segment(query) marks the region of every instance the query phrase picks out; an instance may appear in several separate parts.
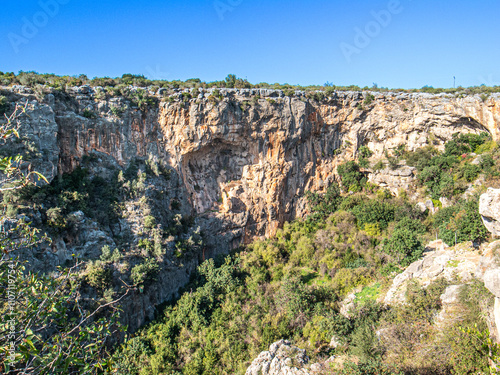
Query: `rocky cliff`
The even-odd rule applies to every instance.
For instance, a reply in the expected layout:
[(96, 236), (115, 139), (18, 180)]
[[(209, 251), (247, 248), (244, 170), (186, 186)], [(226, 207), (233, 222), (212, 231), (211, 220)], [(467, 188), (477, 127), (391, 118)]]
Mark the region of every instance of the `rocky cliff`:
[[(152, 160), (166, 166), (171, 172), (171, 178), (161, 186), (165, 195), (155, 209), (158, 217), (172, 217), (170, 201), (178, 202), (180, 216), (191, 216), (205, 234), (207, 253), (203, 257), (225, 252), (259, 237), (271, 236), (284, 222), (304, 215), (307, 210), (304, 195), (306, 191), (323, 191), (336, 177), (336, 167), (341, 163), (355, 158), (361, 145), (367, 146), (374, 153), (370, 161), (376, 161), (403, 144), (410, 151), (430, 143), (440, 147), (457, 132), (472, 133), (489, 132), (495, 140), (500, 139), (500, 95), (496, 94), (485, 100), (477, 96), (461, 97), (446, 95), (352, 92), (336, 92), (331, 97), (314, 99), (301, 91), (286, 97), (282, 91), (251, 89), (228, 89), (199, 91), (195, 94), (181, 91), (166, 94), (164, 89), (144, 91), (130, 87), (131, 97), (112, 96), (103, 89), (81, 86), (63, 92), (46, 88), (36, 91), (23, 87), (2, 87), (0, 94), (6, 96), (11, 104), (30, 102), (21, 130), (34, 146), (30, 162), (50, 179), (72, 171), (90, 156), (97, 158), (91, 173), (108, 179), (111, 170), (124, 169), (135, 159)], [(155, 305), (168, 299), (186, 280), (199, 259), (195, 259), (178, 278), (178, 263), (168, 266), (170, 276), (160, 276), (161, 284), (146, 305)], [(398, 173), (391, 172), (370, 176), (375, 183), (381, 182), (395, 192), (400, 188), (411, 190), (412, 169)], [(62, 237), (55, 248), (57, 259), (64, 259), (86, 240), (71, 242)], [(122, 233), (111, 228), (99, 228), (102, 232), (90, 254)], [(121, 226), (134, 234), (134, 217), (144, 214), (130, 204)], [(152, 312), (138, 316), (133, 328), (139, 326), (148, 317), (152, 317)], [(149, 101), (133, 100), (133, 94), (141, 92), (135, 98), (147, 97)]]

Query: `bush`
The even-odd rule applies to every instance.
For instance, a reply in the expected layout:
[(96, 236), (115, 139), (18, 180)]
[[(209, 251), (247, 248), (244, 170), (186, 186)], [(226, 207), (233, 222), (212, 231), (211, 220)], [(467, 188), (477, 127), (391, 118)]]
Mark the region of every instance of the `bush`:
[(144, 218), (144, 227), (147, 229), (151, 229), (155, 227), (156, 225), (156, 220), (154, 216), (150, 215), (149, 215)]
[(465, 201), (461, 201), (454, 206), (445, 208), (437, 212), (434, 218), (433, 226), (439, 230), (439, 235), (444, 241), (450, 245), (454, 245), (455, 241), (455, 233), (456, 235), (457, 243), (468, 241), (481, 242), (488, 238), (489, 234), (483, 224), (479, 210), (478, 198), (476, 197)]
[(107, 261), (115, 262), (121, 259), (121, 254), (117, 247), (116, 247), (112, 253), (111, 251), (110, 246), (106, 245), (101, 249), (101, 253), (100, 260), (104, 262), (109, 262)]
[(96, 113), (87, 109), (86, 108), (83, 112), (82, 116), (88, 119), (96, 119), (97, 117)]
[(482, 145), (486, 142), (491, 140), (491, 139), (488, 133), (481, 133), (480, 135), (474, 134), (461, 134), (455, 133), (452, 140), (446, 143), (445, 148), (445, 154), (446, 156), (450, 155), (457, 156), (474, 152), (478, 147)]
[(60, 207), (56, 207), (47, 210), (47, 221), (48, 225), (56, 229), (57, 229), (61, 230), (66, 228), (67, 226), (67, 222), (66, 218), (62, 215), (62, 210)]
[(341, 200), (340, 189), (337, 183), (332, 183), (328, 188), (325, 194), (322, 195), (308, 191), (306, 192), (306, 196), (310, 208), (313, 213), (318, 215), (323, 218), (325, 218), (336, 211)]
[(385, 240), (383, 247), (384, 251), (396, 258), (401, 265), (406, 266), (421, 257), (424, 247), (419, 238), (425, 231), (425, 229), (419, 220), (413, 220), (409, 218), (405, 218), (397, 223), (395, 228), (389, 240)]
[(139, 285), (141, 286), (149, 282), (154, 281), (159, 271), (159, 266), (155, 259), (148, 259), (143, 263), (139, 264), (133, 267), (131, 273), (131, 277), (135, 285)]
[(460, 170), (460, 175), (464, 177), (467, 182), (471, 182), (475, 180), (479, 174), (481, 170), (481, 168), (477, 165), (475, 165), (467, 163), (462, 166)]
[(103, 291), (108, 288), (111, 282), (111, 273), (110, 269), (106, 267), (100, 260), (94, 262), (90, 261), (87, 265), (86, 272), (86, 279), (89, 285), (101, 291)]
[(350, 190), (352, 187), (359, 190), (366, 185), (367, 179), (364, 174), (360, 170), (359, 165), (353, 161), (349, 161), (345, 163), (338, 166), (337, 171), (341, 179), (343, 187)]
[(8, 110), (10, 106), (8, 102), (6, 97), (4, 96), (0, 96), (0, 116), (3, 117), (3, 116)]
[(381, 230), (386, 229), (389, 223), (394, 220), (394, 206), (387, 202), (383, 202), (375, 199), (371, 199), (356, 205), (349, 210), (356, 216), (358, 228), (362, 229), (365, 228), (365, 224), (373, 224), (378, 223)]

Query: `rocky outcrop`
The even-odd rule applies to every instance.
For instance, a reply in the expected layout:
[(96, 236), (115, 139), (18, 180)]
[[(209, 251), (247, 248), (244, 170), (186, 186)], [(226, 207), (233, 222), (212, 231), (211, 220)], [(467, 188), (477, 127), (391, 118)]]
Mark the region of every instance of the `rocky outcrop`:
[(291, 345), (289, 341), (285, 340), (281, 340), (274, 343), (269, 347), (269, 351), (261, 352), (257, 358), (252, 363), (246, 371), (245, 375), (308, 375), (310, 374), (306, 368), (305, 368), (309, 361), (309, 359), (304, 350)]
[(417, 280), (425, 287), (439, 278), (444, 278), (454, 284), (447, 288), (441, 299), (445, 307), (440, 316), (442, 321), (446, 311), (446, 305), (454, 305), (457, 301), (459, 290), (462, 285), (474, 279), (484, 282), (485, 286), (495, 298), (495, 302), (492, 321), (496, 327), (492, 327), (492, 333), (500, 342), (500, 240), (489, 244), (479, 251), (474, 248), (471, 243), (465, 243), (449, 248), (441, 240), (428, 244), (424, 257), (408, 266), (405, 271), (395, 277), (392, 284), (385, 297), (384, 302), (388, 304), (404, 303), (406, 289), (409, 280)]
[(388, 190), (395, 195), (399, 195), (401, 191), (408, 191), (412, 189), (412, 185), (415, 181), (416, 175), (416, 168), (406, 166), (402, 166), (402, 167), (394, 169), (386, 168), (382, 170), (376, 171), (369, 174), (368, 181), (369, 182), (384, 188)]
[(481, 215), (484, 224), (487, 229), (491, 232), (493, 236), (498, 237), (500, 236), (500, 189), (489, 188), (486, 193), (485, 193), (480, 196), (479, 207), (479, 212)]

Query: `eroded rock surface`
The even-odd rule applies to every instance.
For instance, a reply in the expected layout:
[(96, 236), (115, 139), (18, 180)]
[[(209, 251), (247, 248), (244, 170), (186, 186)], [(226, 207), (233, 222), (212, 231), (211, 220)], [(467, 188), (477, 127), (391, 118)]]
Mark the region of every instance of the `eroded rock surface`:
[(486, 228), (496, 237), (500, 237), (500, 189), (489, 188), (486, 193), (482, 194), (480, 198), (479, 207), (479, 213), (481, 214), (483, 222)]
[(445, 307), (437, 320), (443, 320), (448, 306), (452, 306), (458, 302), (458, 297), (460, 286), (475, 279), (484, 282), (485, 286), (495, 297), (494, 315), (493, 319), (495, 327), (491, 327), (497, 332), (491, 331), (500, 341), (500, 240), (489, 244), (481, 250), (476, 250), (471, 243), (465, 243), (449, 248), (441, 240), (428, 244), (424, 257), (408, 266), (405, 271), (395, 277), (391, 287), (386, 294), (384, 302), (388, 304), (404, 303), (406, 289), (409, 281), (413, 279), (419, 281), (422, 286), (426, 287), (432, 282), (440, 278), (444, 278), (454, 284), (447, 288), (441, 299)]
[(310, 374), (305, 367), (308, 363), (309, 359), (305, 351), (294, 346), (287, 340), (281, 340), (274, 343), (269, 347), (269, 351), (261, 352), (258, 357), (254, 360), (245, 373), (247, 375), (308, 375)]

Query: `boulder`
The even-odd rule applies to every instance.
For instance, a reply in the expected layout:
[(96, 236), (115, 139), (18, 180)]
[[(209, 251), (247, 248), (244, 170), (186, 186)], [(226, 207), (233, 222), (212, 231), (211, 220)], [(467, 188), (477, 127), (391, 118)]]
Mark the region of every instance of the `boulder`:
[(245, 375), (309, 375), (309, 372), (304, 368), (308, 363), (309, 359), (304, 350), (291, 345), (289, 341), (285, 340), (281, 340), (274, 343), (269, 347), (269, 351), (261, 352), (248, 368)]
[(491, 232), (494, 237), (500, 236), (500, 189), (489, 188), (486, 193), (482, 194), (480, 198), (479, 207), (479, 212), (481, 215), (484, 224), (490, 233)]

